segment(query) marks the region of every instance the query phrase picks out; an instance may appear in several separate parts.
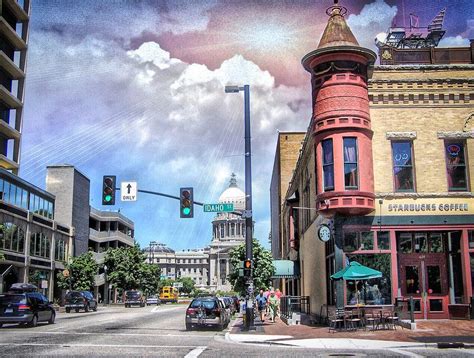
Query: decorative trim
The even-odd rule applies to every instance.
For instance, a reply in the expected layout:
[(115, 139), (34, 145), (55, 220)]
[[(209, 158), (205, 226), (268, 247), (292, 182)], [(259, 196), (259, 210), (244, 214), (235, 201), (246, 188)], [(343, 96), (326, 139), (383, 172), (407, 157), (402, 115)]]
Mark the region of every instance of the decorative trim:
[(437, 135), (438, 139), (463, 139), (474, 138), (474, 130), (469, 132), (466, 131), (462, 132), (458, 131), (454, 131), (438, 132)]
[(472, 118), (473, 120), (474, 116), (474, 113), (472, 113), (466, 118), (463, 129), (464, 132), (468, 131), (468, 125), (470, 122)]
[(470, 70), (474, 69), (474, 64), (451, 64), (447, 65), (447, 64), (440, 65), (430, 64), (425, 65), (382, 65), (374, 66), (374, 71), (381, 71), (394, 72), (402, 70), (412, 70), (416, 71), (429, 70), (433, 71), (448, 70)]
[(397, 139), (407, 139), (412, 140), (417, 138), (417, 133), (415, 132), (386, 132), (386, 139), (390, 140)]
[(376, 198), (381, 199), (409, 198), (414, 198), (412, 199), (421, 198), (447, 198), (445, 197), (452, 198), (474, 198), (474, 192), (450, 192), (428, 193), (407, 193), (385, 192), (380, 192), (376, 194)]

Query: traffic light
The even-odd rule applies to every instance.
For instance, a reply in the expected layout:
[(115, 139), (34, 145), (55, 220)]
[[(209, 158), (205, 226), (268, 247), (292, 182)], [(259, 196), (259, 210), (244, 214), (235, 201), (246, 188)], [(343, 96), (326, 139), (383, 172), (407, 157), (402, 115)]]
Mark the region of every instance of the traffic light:
[(180, 218), (193, 218), (193, 190), (192, 186), (187, 188), (180, 188)]
[(115, 200), (116, 176), (110, 175), (105, 175), (107, 176), (103, 176), (103, 186), (102, 201), (102, 205), (115, 205)]
[(249, 277), (251, 276), (252, 266), (252, 261), (248, 259), (244, 261), (244, 277)]

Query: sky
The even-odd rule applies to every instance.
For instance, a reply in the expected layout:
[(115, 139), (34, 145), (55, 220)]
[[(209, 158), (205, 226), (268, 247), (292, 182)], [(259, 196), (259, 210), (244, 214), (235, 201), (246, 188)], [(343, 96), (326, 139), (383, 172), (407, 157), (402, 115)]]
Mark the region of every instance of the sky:
[[(151, 241), (159, 241), (176, 250), (205, 247), (211, 240), (213, 215), (195, 206), (194, 219), (179, 219), (179, 201), (140, 193), (136, 202), (116, 202), (115, 206), (101, 206), (102, 175), (116, 174), (118, 181), (136, 181), (139, 188), (178, 196), (180, 187), (194, 187), (194, 200), (206, 203), (216, 203), (220, 195), (228, 186), (231, 173), (236, 172), (239, 188), (244, 189), (244, 161), (243, 94), (224, 94), (224, 85), (250, 85), (254, 235), (267, 247), (270, 228), (270, 208), (269, 191), (278, 131), (305, 131), (311, 118), (310, 76), (301, 65), (302, 56), (316, 49), (328, 18), (324, 10), (334, 3), (330, 0), (261, 0), (257, 1), (223, 0), (194, 1), (127, 0), (32, 0), (28, 57), (20, 176), (45, 189), (46, 165), (72, 164), (91, 180), (91, 206), (103, 210), (118, 210), (135, 222), (135, 238), (143, 248)], [(474, 7), (471, 0), (339, 0), (348, 10), (346, 20), (361, 45), (376, 50), (373, 39), (394, 24), (402, 27), (411, 12), (419, 16), (421, 25), (427, 25), (443, 7), (447, 8), (445, 23), (446, 35), (439, 46), (468, 46), (474, 35)]]

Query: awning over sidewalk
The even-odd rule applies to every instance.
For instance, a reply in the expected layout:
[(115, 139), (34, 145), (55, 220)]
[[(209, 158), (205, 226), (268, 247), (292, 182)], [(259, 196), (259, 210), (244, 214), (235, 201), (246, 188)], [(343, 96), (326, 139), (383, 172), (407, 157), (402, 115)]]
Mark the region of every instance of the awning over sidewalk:
[(273, 264), (275, 268), (275, 272), (273, 276), (271, 277), (272, 279), (293, 278), (298, 278), (299, 275), (295, 271), (295, 262), (290, 260), (272, 260)]

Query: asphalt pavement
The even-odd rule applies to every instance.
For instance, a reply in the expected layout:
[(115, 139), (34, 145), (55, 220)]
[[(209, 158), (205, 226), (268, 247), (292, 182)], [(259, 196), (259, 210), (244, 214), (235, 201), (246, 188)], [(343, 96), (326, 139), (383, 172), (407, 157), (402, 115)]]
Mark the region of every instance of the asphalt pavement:
[(434, 357), (454, 356), (459, 357), (469, 357), (471, 352), (465, 350), (403, 349), (404, 348), (362, 350), (356, 347), (348, 349), (335, 347), (329, 348), (297, 346), (275, 341), (262, 342), (250, 337), (243, 343), (232, 338), (231, 327), (221, 332), (213, 329), (199, 329), (187, 332), (184, 323), (186, 305), (164, 305), (156, 307), (126, 308), (119, 306), (99, 307), (98, 312), (58, 313), (55, 325), (40, 324), (37, 328), (21, 328), (16, 325), (6, 325), (0, 329), (0, 357), (56, 357), (60, 356), (95, 357), (251, 357), (327, 357), (331, 356), (372, 357), (398, 357), (402, 356), (417, 357), (427, 356)]

